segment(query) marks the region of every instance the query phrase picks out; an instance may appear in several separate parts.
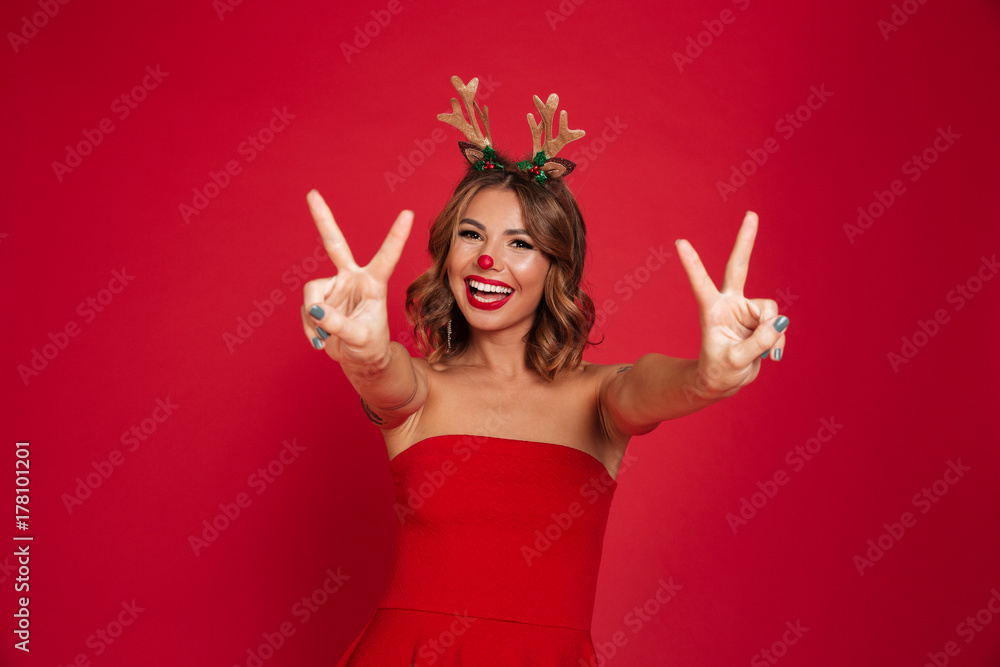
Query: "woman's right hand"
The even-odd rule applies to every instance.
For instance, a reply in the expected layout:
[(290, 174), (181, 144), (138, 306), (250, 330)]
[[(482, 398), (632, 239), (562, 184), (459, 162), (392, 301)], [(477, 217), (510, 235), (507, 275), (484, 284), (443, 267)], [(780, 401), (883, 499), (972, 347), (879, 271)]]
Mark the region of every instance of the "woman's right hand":
[(400, 213), (379, 250), (368, 265), (360, 267), (356, 264), (349, 247), (330, 210), (318, 192), (312, 189), (307, 196), (307, 201), (327, 252), (337, 269), (335, 277), (314, 280), (305, 284), (302, 317), (306, 337), (317, 349), (322, 348), (336, 362), (363, 365), (382, 363), (388, 353), (390, 340), (386, 305), (388, 281), (400, 257), (412, 226), (414, 212), (405, 210)]

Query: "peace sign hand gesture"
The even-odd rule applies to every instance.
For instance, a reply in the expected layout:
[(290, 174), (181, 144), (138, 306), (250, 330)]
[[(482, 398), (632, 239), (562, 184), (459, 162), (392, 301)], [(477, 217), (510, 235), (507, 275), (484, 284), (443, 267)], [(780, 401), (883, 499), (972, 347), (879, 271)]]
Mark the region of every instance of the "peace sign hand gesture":
[(747, 211), (726, 268), (721, 291), (717, 290), (694, 249), (687, 240), (678, 240), (676, 244), (681, 262), (688, 276), (699, 307), (702, 342), (698, 363), (699, 389), (711, 395), (728, 398), (756, 378), (765, 352), (774, 349), (773, 359), (779, 360), (785, 345), (784, 331), (789, 322), (787, 317), (779, 316), (776, 301), (769, 299), (747, 299), (743, 294), (751, 252), (758, 226), (758, 216), (753, 212)]
[(327, 252), (337, 269), (337, 276), (311, 281), (305, 284), (302, 317), (306, 336), (317, 349), (323, 348), (331, 358), (340, 363), (373, 364), (385, 359), (390, 343), (386, 304), (388, 281), (399, 259), (412, 226), (414, 212), (405, 210), (400, 213), (379, 250), (367, 266), (361, 268), (356, 264), (349, 247), (330, 210), (318, 192), (312, 189), (307, 196), (307, 201)]

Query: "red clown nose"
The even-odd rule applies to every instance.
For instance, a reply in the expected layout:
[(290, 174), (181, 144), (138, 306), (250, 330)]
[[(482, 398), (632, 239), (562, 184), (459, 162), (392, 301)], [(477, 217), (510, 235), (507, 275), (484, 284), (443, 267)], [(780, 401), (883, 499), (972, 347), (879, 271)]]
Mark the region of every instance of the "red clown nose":
[(488, 255), (483, 255), (478, 259), (478, 264), (482, 270), (487, 270), (493, 266), (493, 262), (492, 258)]

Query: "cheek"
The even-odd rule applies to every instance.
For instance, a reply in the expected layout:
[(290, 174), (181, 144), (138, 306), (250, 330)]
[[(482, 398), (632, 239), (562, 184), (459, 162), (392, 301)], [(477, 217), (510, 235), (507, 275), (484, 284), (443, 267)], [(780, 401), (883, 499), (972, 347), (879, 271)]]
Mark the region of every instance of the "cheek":
[(450, 275), (461, 270), (464, 258), (463, 257), (461, 248), (453, 245), (449, 251), (448, 257), (445, 263), (446, 268), (450, 269), (449, 273)]
[(454, 243), (450, 249), (447, 263), (452, 266), (459, 268), (468, 264), (474, 257), (474, 248), (468, 244)]
[(540, 254), (522, 258), (516, 264), (516, 270), (520, 280), (525, 284), (529, 284), (540, 291), (543, 289), (546, 276), (550, 266), (550, 261), (544, 256)]

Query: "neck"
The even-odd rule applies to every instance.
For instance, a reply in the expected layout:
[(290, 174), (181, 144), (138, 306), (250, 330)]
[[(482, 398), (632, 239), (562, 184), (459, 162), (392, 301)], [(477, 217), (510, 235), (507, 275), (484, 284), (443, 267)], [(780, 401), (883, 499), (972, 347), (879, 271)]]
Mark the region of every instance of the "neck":
[(514, 327), (497, 331), (489, 331), (470, 329), (470, 341), (461, 359), (462, 364), (481, 367), (497, 376), (510, 379), (520, 378), (536, 372), (526, 364), (526, 344), (524, 339), (530, 330), (530, 322), (524, 327)]

